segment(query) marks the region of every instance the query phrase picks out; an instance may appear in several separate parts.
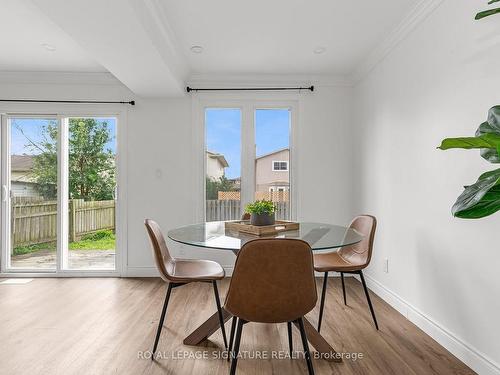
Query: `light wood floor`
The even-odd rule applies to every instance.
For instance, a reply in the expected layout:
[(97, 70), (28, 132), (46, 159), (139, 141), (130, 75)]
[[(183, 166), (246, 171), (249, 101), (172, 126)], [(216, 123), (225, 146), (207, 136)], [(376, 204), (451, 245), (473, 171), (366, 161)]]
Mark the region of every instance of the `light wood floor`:
[[(156, 362), (140, 358), (138, 353), (151, 348), (166, 288), (158, 279), (119, 279), (105, 278), (81, 279), (37, 279), (26, 285), (0, 285), (0, 374), (51, 374), (228, 374), (229, 365), (225, 360), (212, 358), (213, 352), (221, 354), (223, 346), (220, 330), (202, 347), (189, 347), (182, 344), (182, 339), (215, 311), (213, 292), (209, 284), (192, 284), (174, 289), (159, 347), (162, 354), (176, 357), (206, 353), (208, 359), (161, 359)], [(343, 305), (339, 279), (330, 279), (322, 333), (338, 352), (363, 353), (363, 358), (356, 361), (346, 360), (342, 363), (332, 363), (314, 359), (315, 374), (472, 374), (471, 370), (383, 301), (372, 294), (380, 328), (378, 332), (374, 329), (361, 286), (354, 278), (347, 278), (348, 307)], [(245, 326), (240, 349), (246, 351), (263, 351), (270, 356), (273, 350), (286, 352), (288, 348), (286, 325), (250, 324)], [(238, 362), (238, 374), (307, 374), (305, 363), (300, 359), (243, 359)], [(294, 349), (301, 349), (299, 332), (294, 327)], [(220, 286), (221, 297), (225, 295), (229, 283), (226, 279)], [(312, 323), (316, 325), (317, 309), (308, 315)], [(318, 279), (318, 292), (322, 286)], [(231, 329), (228, 322), (225, 329)]]

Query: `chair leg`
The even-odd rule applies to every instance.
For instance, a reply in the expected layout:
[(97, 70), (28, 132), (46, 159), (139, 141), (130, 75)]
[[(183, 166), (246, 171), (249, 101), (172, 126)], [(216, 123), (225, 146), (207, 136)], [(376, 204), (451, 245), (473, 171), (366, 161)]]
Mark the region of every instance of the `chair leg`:
[(244, 321), (240, 318), (238, 318), (238, 322), (235, 340), (234, 345), (234, 349), (232, 353), (232, 357), (230, 371), (230, 375), (235, 375), (238, 358), (238, 355), (239, 351), (242, 332)]
[(371, 301), (369, 294), (363, 274), (362, 270), (360, 270), (359, 273), (362, 283), (364, 290), (368, 303), (371, 313), (373, 319), (377, 330), (379, 329), (375, 314)]
[(222, 331), (223, 339), (226, 351), (228, 350), (228, 346), (226, 334), (225, 329), (224, 320), (221, 307), (219, 295), (217, 285), (217, 283), (214, 279), (213, 282), (212, 281), (215, 297), (218, 313), (220, 325)]
[(301, 336), (306, 362), (307, 362), (308, 372), (309, 375), (314, 375), (314, 370), (312, 362), (311, 355), (309, 349), (307, 337), (302, 317), (298, 319), (298, 320)]
[(341, 272), (342, 289), (343, 292), (344, 304), (347, 305), (346, 300), (345, 281), (344, 283), (344, 274), (345, 273)]
[(288, 336), (289, 345), (290, 357), (294, 356), (293, 355), (293, 345), (292, 328), (292, 324), (291, 322), (287, 322), (287, 326)]
[(235, 334), (236, 325), (237, 321), (237, 317), (233, 315), (232, 319), (230, 335), (230, 338), (228, 350), (228, 354), (227, 361), (230, 361)]
[(324, 307), (326, 292), (328, 277), (328, 272), (325, 272), (324, 275), (323, 285), (321, 298), (320, 307), (319, 317), (318, 324), (318, 332), (320, 332), (322, 321)]
[(169, 283), (161, 315), (158, 326), (155, 340), (153, 348), (152, 353), (151, 359), (154, 360), (154, 357), (162, 330), (165, 317), (168, 304), (173, 286), (173, 284)]

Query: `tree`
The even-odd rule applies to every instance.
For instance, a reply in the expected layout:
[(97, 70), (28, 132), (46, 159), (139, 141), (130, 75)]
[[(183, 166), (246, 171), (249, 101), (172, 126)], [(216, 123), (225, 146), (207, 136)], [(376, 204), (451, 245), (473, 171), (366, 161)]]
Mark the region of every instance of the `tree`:
[(228, 179), (224, 175), (218, 179), (215, 179), (207, 177), (206, 180), (206, 200), (218, 200), (218, 191), (236, 191), (238, 190), (235, 186), (234, 182)]
[[(70, 199), (101, 200), (107, 200), (114, 199), (115, 181), (115, 154), (107, 145), (112, 139), (108, 125), (105, 121), (98, 121), (92, 118), (70, 118), (69, 123), (69, 187)], [(37, 184), (37, 188), (42, 196), (52, 199), (56, 197), (57, 177), (57, 141), (58, 129), (56, 123), (50, 123), (43, 128), (41, 140), (30, 139), (23, 131), (19, 129), (29, 142), (28, 146), (34, 153), (33, 173)]]

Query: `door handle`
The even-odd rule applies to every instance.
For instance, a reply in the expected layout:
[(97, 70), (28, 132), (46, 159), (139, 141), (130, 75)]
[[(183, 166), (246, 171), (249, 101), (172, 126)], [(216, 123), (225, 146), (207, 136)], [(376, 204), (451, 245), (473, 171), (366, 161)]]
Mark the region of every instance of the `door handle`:
[(7, 201), (8, 192), (7, 187), (6, 185), (2, 185), (2, 201), (5, 202)]

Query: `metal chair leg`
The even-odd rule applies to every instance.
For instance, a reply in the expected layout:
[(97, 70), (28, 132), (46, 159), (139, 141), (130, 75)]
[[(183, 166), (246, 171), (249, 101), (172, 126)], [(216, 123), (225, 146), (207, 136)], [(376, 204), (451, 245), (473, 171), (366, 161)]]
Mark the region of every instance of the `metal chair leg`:
[(287, 322), (287, 326), (288, 336), (289, 345), (290, 357), (294, 356), (293, 355), (293, 345), (292, 328), (292, 324), (291, 322)]
[(318, 332), (320, 332), (322, 321), (324, 307), (325, 301), (326, 292), (328, 277), (328, 272), (325, 272), (324, 275), (323, 285), (321, 298), (320, 307), (319, 317), (318, 324)]
[(239, 318), (238, 321), (237, 330), (234, 345), (234, 349), (232, 355), (231, 365), (230, 370), (230, 375), (235, 375), (238, 358), (238, 355), (239, 351), (242, 332), (244, 322), (243, 320)]
[(301, 336), (305, 357), (307, 363), (308, 371), (309, 375), (314, 375), (314, 370), (312, 362), (311, 355), (309, 350), (307, 337), (302, 317), (298, 319), (298, 320)]
[(367, 299), (371, 314), (375, 324), (377, 330), (379, 330), (379, 329), (375, 314), (371, 301), (369, 294), (363, 274), (363, 273), (360, 269), (359, 274), (361, 279), (365, 294)]
[(152, 353), (151, 359), (154, 360), (154, 355), (156, 351), (159, 340), (163, 326), (164, 321), (168, 304), (173, 286), (173, 284), (169, 283), (161, 315), (158, 326), (155, 340), (153, 348)]
[(230, 361), (231, 357), (232, 349), (234, 341), (236, 325), (237, 321), (237, 317), (233, 315), (232, 319), (230, 335), (230, 338), (228, 350), (228, 354), (227, 361)]
[(228, 345), (227, 340), (224, 323), (225, 323), (224, 320), (221, 307), (219, 295), (217, 286), (217, 282), (215, 280), (212, 282), (215, 296), (218, 313), (220, 325), (222, 331), (223, 339), (226, 351), (228, 350)]
[(345, 281), (344, 283), (344, 273), (342, 272), (340, 272), (341, 274), (342, 287), (344, 302), (345, 305), (347, 305), (346, 300)]

